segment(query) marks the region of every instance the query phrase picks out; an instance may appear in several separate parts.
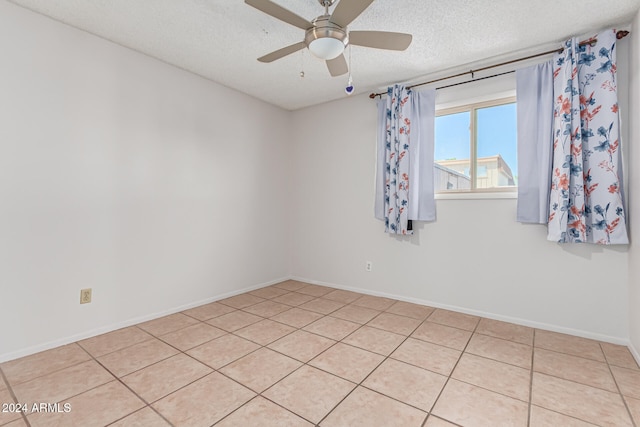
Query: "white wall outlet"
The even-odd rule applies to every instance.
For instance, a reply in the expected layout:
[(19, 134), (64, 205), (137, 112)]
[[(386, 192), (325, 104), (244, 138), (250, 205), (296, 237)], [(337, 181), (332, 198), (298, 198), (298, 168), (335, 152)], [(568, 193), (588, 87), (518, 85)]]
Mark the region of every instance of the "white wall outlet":
[(82, 304), (91, 303), (92, 295), (92, 291), (91, 287), (86, 289), (82, 289), (80, 292), (80, 304)]
[(372, 262), (370, 261), (366, 261), (365, 267), (365, 271), (370, 272), (372, 271)]

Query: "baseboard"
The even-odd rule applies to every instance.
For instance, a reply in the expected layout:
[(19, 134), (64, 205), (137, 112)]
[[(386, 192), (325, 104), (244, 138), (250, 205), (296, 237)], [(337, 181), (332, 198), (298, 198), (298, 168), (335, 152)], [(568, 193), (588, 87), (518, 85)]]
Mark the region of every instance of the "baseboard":
[(34, 346), (3, 354), (0, 354), (0, 363), (16, 359), (54, 348), (123, 328), (189, 309), (240, 294), (268, 286), (290, 279), (287, 275), (286, 277), (272, 280), (238, 290), (221, 294), (202, 300), (171, 308), (163, 311), (136, 317), (120, 322), (115, 323), (70, 336), (54, 340)]
[[(581, 330), (554, 325), (515, 317), (499, 315), (494, 313), (487, 312), (425, 300), (382, 292), (372, 291), (368, 289), (357, 288), (319, 281), (307, 278), (292, 275), (291, 279), (303, 282), (336, 288), (374, 296), (379, 296), (439, 308), (487, 318), (539, 329), (571, 335), (625, 346), (632, 348), (629, 339), (625, 337), (617, 337)], [(638, 361), (638, 353), (633, 354)]]
[(630, 351), (635, 359), (639, 367), (640, 365), (640, 353), (631, 342), (628, 345), (628, 347)]

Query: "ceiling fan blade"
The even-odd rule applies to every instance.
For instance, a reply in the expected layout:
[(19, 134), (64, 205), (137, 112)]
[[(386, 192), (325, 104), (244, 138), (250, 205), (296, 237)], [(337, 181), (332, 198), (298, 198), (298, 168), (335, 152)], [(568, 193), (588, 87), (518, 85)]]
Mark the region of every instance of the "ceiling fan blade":
[(365, 10), (374, 0), (341, 0), (334, 10), (329, 20), (343, 28), (347, 26)]
[(245, 0), (245, 3), (267, 14), (280, 20), (302, 29), (305, 30), (314, 26), (309, 21), (278, 5), (268, 0)]
[(299, 42), (289, 46), (280, 49), (258, 58), (258, 61), (266, 63), (269, 63), (302, 49), (306, 47), (305, 41)]
[(349, 34), (349, 44), (380, 49), (397, 50), (401, 51), (407, 49), (411, 43), (412, 39), (412, 35), (403, 33), (376, 31), (351, 31)]
[(326, 60), (327, 67), (331, 75), (334, 77), (346, 74), (348, 71), (348, 66), (345, 58), (342, 53), (341, 55), (331, 60)]

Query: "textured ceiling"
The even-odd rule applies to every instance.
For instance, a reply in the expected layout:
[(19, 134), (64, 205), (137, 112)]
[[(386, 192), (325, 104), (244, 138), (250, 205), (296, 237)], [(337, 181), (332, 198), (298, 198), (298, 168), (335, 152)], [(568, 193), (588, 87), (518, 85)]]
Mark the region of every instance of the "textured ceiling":
[[(286, 109), (293, 110), (343, 97), (348, 76), (331, 77), (322, 61), (315, 59), (305, 50), (269, 64), (259, 63), (256, 58), (277, 49), (303, 40), (304, 31), (266, 15), (238, 0), (8, 0), (60, 21), (156, 58)], [(349, 30), (378, 30), (413, 33), (413, 43), (404, 53), (354, 46), (351, 53), (352, 72), (356, 93), (376, 91), (395, 82), (416, 81), (423, 77), (492, 58), (508, 58), (517, 54), (555, 46), (570, 36), (588, 34), (604, 28), (627, 26), (640, 6), (639, 0), (377, 0), (349, 26)], [(309, 20), (324, 13), (317, 0), (273, 0), (278, 4)]]

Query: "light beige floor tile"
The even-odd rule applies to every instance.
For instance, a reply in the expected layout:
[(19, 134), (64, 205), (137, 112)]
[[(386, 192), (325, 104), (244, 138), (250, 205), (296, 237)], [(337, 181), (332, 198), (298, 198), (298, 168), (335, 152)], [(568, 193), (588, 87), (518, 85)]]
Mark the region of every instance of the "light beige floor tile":
[(535, 347), (537, 347), (591, 359), (602, 362), (606, 362), (604, 355), (598, 342), (584, 338), (537, 329), (535, 332)]
[(296, 329), (290, 326), (267, 319), (261, 321), (236, 331), (233, 333), (244, 338), (262, 345), (266, 345), (296, 330)]
[(329, 287), (309, 284), (296, 290), (295, 292), (316, 297), (320, 297), (329, 293), (335, 289)]
[(288, 280), (274, 285), (272, 286), (289, 291), (294, 291), (299, 289), (307, 285), (306, 283), (301, 282), (293, 280)]
[(437, 309), (428, 317), (427, 321), (470, 331), (473, 331), (477, 325), (480, 319), (479, 317), (442, 309)]
[(312, 427), (313, 424), (260, 396), (258, 396), (240, 408), (216, 425), (216, 427), (227, 427), (250, 426), (255, 425), (259, 423), (259, 427)]
[(479, 323), (475, 332), (478, 333), (516, 342), (529, 345), (533, 345), (534, 328), (532, 328), (505, 322), (490, 319), (482, 318)]
[[(19, 418), (12, 421), (7, 424), (0, 424), (4, 427), (28, 427), (27, 425), (22, 418)], [(0, 414), (0, 419), (1, 421), (2, 417)]]
[(176, 349), (155, 338), (135, 345), (106, 355), (98, 358), (98, 361), (116, 376), (121, 377), (131, 373), (172, 356), (179, 352)]
[(304, 310), (294, 307), (285, 312), (272, 317), (271, 319), (297, 328), (301, 328), (323, 317), (321, 314)]
[(274, 286), (269, 286), (249, 292), (251, 294), (258, 297), (267, 299), (271, 299), (285, 294), (290, 291)]
[(602, 349), (605, 355), (606, 360), (610, 365), (617, 366), (625, 368), (634, 369), (640, 369), (633, 356), (627, 347), (620, 345), (611, 344), (607, 343), (600, 343)]
[(199, 320), (204, 321), (235, 311), (236, 309), (220, 303), (215, 302), (207, 304), (183, 311), (182, 313), (192, 317)]
[(348, 305), (330, 314), (332, 315), (330, 316), (361, 324), (364, 324), (368, 322), (380, 313), (380, 311), (352, 305)]
[(169, 423), (165, 420), (152, 409), (150, 407), (146, 407), (140, 410), (109, 426), (110, 427), (171, 427)]
[[(3, 425), (12, 421), (22, 418), (21, 412), (23, 407), (21, 405), (19, 409), (16, 405), (12, 407), (7, 407), (5, 411), (2, 410), (6, 408), (0, 407), (0, 425)], [(5, 404), (16, 404), (8, 389), (0, 390), (0, 405)], [(28, 406), (26, 412), (28, 413), (29, 408)], [(21, 404), (24, 402), (20, 402)]]
[(620, 389), (621, 393), (625, 396), (631, 397), (636, 399), (640, 399), (640, 370), (623, 368), (612, 365), (611, 370)]
[(3, 371), (7, 379), (12, 386), (77, 364), (89, 360), (90, 356), (78, 344), (75, 343), (66, 345), (0, 364), (0, 367)]
[(457, 350), (431, 343), (411, 338), (408, 338), (392, 353), (390, 357), (446, 376), (450, 375), (462, 353)]
[(367, 325), (368, 326), (374, 327), (406, 336), (410, 334), (420, 325), (421, 321), (407, 317), (386, 312), (383, 312), (370, 321)]
[(221, 369), (220, 372), (234, 379), (259, 394), (301, 366), (301, 362), (288, 357), (267, 348), (262, 348), (237, 360)]
[(411, 335), (411, 337), (436, 344), (451, 348), (458, 350), (463, 350), (466, 346), (472, 334), (471, 332), (430, 322), (423, 322)]
[(427, 420), (427, 421), (424, 426), (425, 427), (457, 427), (456, 425), (431, 415)]
[(636, 399), (629, 397), (624, 397), (625, 402), (626, 402), (629, 409), (629, 411), (636, 425), (636, 426), (640, 425), (640, 399)]
[(532, 347), (527, 345), (500, 339), (478, 334), (474, 334), (469, 343), (466, 352), (521, 367), (526, 369), (530, 369), (532, 365)]
[(433, 410), (433, 414), (444, 419), (466, 427), (484, 427), (507, 426), (512, 427), (527, 426), (528, 420), (528, 404), (524, 402), (465, 383), (452, 379), (447, 384), (442, 394), (439, 398)]
[(534, 371), (549, 375), (607, 390), (613, 392), (617, 392), (617, 388), (607, 364), (588, 359), (538, 348), (534, 350)]
[(84, 349), (94, 357), (98, 357), (136, 344), (153, 338), (151, 335), (135, 326), (131, 326), (87, 339), (78, 342)]
[(339, 302), (330, 300), (322, 298), (317, 298), (317, 299), (310, 301), (299, 306), (299, 308), (304, 309), (326, 315), (344, 306), (346, 304)]
[(344, 303), (344, 304), (348, 304), (354, 301), (362, 296), (362, 294), (350, 291), (342, 290), (335, 290), (323, 296), (323, 298)]
[(0, 391), (7, 389), (7, 386), (1, 374), (0, 375)]
[(206, 323), (223, 330), (230, 332), (237, 330), (257, 322), (264, 319), (262, 317), (242, 311), (236, 311), (208, 320)]
[(253, 314), (264, 317), (271, 317), (288, 310), (292, 307), (287, 305), (268, 300), (248, 307), (242, 310)]
[(402, 301), (398, 301), (386, 310), (387, 312), (404, 316), (413, 318), (422, 321), (426, 319), (426, 318), (436, 310), (432, 307)]
[(354, 388), (355, 384), (309, 366), (304, 366), (299, 369), (263, 393), (265, 397), (286, 408), (313, 423), (317, 423), (327, 414)]
[(43, 412), (32, 414), (28, 418), (33, 427), (72, 426), (93, 427), (103, 427), (132, 413), (143, 407), (144, 403), (122, 384), (117, 381), (112, 381), (74, 397), (65, 402), (70, 405), (70, 412), (51, 413)]
[(384, 360), (383, 356), (355, 347), (341, 343), (337, 343), (332, 347), (325, 351), (309, 362), (308, 364), (358, 384), (368, 375)]
[(363, 387), (358, 387), (334, 410), (330, 414), (320, 425), (324, 427), (347, 427), (358, 426), (367, 427), (372, 426), (399, 427), (420, 427), (426, 417), (426, 413), (417, 409)]
[(122, 378), (122, 381), (146, 401), (150, 403), (155, 401), (211, 373), (212, 369), (184, 354), (179, 354), (126, 376)]
[(366, 326), (363, 326), (343, 340), (344, 343), (348, 344), (386, 356), (392, 353), (406, 338), (404, 336), (390, 332)]
[(242, 294), (220, 300), (219, 303), (238, 309), (242, 309), (259, 303), (265, 301), (265, 299), (247, 293)]
[(391, 359), (387, 359), (364, 381), (362, 385), (387, 396), (391, 397), (428, 412), (432, 407), (435, 401), (445, 384), (447, 379), (445, 376)]
[(13, 387), (13, 390), (19, 402), (47, 402), (54, 403), (62, 401), (101, 385), (115, 380), (114, 376), (93, 360), (91, 360), (74, 366), (48, 374), (20, 384)]
[(235, 410), (254, 397), (255, 393), (218, 373), (214, 372), (203, 378), (156, 402), (152, 406), (176, 427), (201, 427), (210, 426)]
[(305, 363), (313, 358), (333, 345), (335, 341), (324, 337), (301, 330), (299, 330), (282, 338), (269, 345), (268, 347), (295, 359)]
[(391, 307), (397, 301), (393, 299), (382, 297), (368, 295), (364, 295), (352, 303), (353, 305), (372, 309), (376, 310), (381, 311), (385, 310)]
[(136, 325), (140, 328), (153, 335), (157, 336), (162, 335), (179, 330), (191, 325), (198, 323), (198, 320), (181, 313), (176, 313), (171, 315), (166, 316), (146, 322)]
[(603, 390), (535, 372), (534, 371), (531, 403), (538, 406), (602, 426), (614, 426), (619, 427), (632, 425), (620, 395)]
[(493, 360), (465, 353), (460, 359), (452, 375), (452, 378), (498, 393), (527, 402), (529, 401), (530, 381), (531, 373), (529, 369), (525, 369)]
[(182, 351), (185, 351), (226, 334), (226, 332), (222, 330), (204, 323), (199, 323), (182, 329), (159, 337), (159, 338)]
[(229, 334), (213, 340), (187, 351), (187, 354), (215, 369), (218, 369), (260, 348), (258, 344), (252, 342), (234, 335)]
[(341, 319), (335, 318), (330, 316), (326, 316), (304, 327), (303, 329), (334, 340), (341, 340), (362, 326), (360, 324)]
[(298, 306), (305, 303), (315, 299), (315, 297), (310, 295), (303, 294), (295, 292), (291, 292), (272, 299), (272, 301), (285, 304), (291, 306)]
[(530, 421), (530, 427), (549, 427), (553, 426), (572, 427), (593, 427), (595, 424), (588, 423), (579, 419), (548, 410), (544, 408), (533, 405), (531, 406)]

